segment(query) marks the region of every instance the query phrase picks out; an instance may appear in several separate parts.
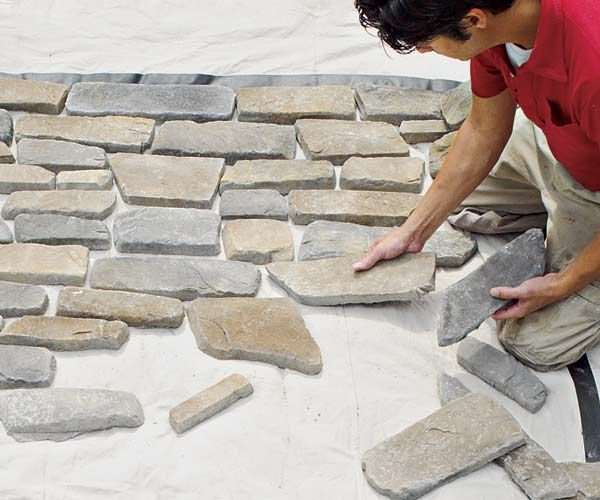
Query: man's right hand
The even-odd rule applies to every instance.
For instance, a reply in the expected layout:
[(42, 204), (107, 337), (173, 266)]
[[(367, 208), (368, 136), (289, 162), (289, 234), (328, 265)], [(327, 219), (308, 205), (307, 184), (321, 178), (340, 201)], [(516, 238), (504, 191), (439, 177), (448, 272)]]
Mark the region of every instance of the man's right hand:
[(354, 271), (363, 271), (371, 269), (376, 264), (383, 260), (391, 260), (405, 253), (416, 253), (422, 250), (424, 243), (416, 241), (402, 229), (398, 229), (387, 234), (379, 238), (372, 243), (364, 257), (353, 265)]

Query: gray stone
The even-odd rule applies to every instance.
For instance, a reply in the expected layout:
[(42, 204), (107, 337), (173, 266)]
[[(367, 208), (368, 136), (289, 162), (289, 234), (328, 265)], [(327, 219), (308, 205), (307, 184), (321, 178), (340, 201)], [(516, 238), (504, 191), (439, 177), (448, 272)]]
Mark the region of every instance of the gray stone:
[(369, 484), (378, 492), (396, 500), (413, 500), (459, 477), (465, 476), (524, 444), (526, 437), (519, 425), (509, 413), (497, 403), (479, 394), (470, 394), (450, 403), (425, 419), (384, 441), (365, 453), (362, 460), (362, 467)]
[(8, 434), (18, 441), (38, 441), (43, 440), (64, 441), (84, 433), (118, 427), (132, 428), (141, 426), (144, 422), (144, 415), (142, 407), (136, 397), (130, 393), (97, 389), (83, 389), (61, 388), (59, 389), (23, 389), (11, 391), (0, 401), (0, 418)]
[(110, 165), (115, 177), (121, 195), (126, 203), (140, 205), (169, 207), (210, 209), (215, 198), (224, 168), (224, 163), (223, 159), (203, 158), (179, 158), (147, 155), (117, 154), (110, 159)]
[(66, 171), (58, 173), (56, 180), (56, 189), (61, 190), (73, 189), (80, 190), (111, 190), (113, 185), (113, 173), (107, 170), (85, 170), (81, 171)]
[(547, 393), (546, 386), (527, 368), (516, 360), (512, 355), (502, 352), (490, 345), (473, 338), (466, 338), (460, 343), (457, 354), (457, 361), (466, 370), (480, 378), (493, 387), (516, 402), (531, 413), (539, 411), (546, 401)]
[(72, 142), (52, 140), (22, 139), (17, 143), (17, 156), (21, 164), (27, 164), (38, 165), (56, 173), (64, 171), (74, 171), (103, 169), (107, 168), (107, 159), (105, 151), (98, 147), (82, 145)]
[(240, 262), (221, 261), (212, 259), (165, 257), (120, 257), (95, 260), (91, 276), (91, 287), (99, 289), (129, 291), (177, 298), (184, 301), (194, 300), (199, 297), (255, 296), (260, 286), (261, 274), (253, 264)]
[(430, 175), (434, 178), (437, 176), (450, 149), (457, 135), (457, 132), (452, 132), (445, 135), (439, 139), (433, 142), (429, 150), (429, 169)]
[(341, 165), (351, 157), (404, 157), (409, 156), (409, 147), (400, 135), (398, 127), (385, 123), (333, 120), (322, 120), (304, 119), (296, 122), (296, 129), (298, 140), (308, 160), (325, 160), (330, 161), (335, 165)]
[(491, 297), (490, 289), (499, 286), (517, 286), (534, 277), (543, 275), (545, 267), (545, 257), (544, 234), (540, 229), (531, 229), (499, 250), (474, 272), (446, 289), (443, 295), (440, 319), (437, 332), (439, 346), (447, 346), (460, 341), (477, 328), (496, 311), (506, 305), (510, 301)]
[(0, 165), (0, 194), (9, 194), (16, 191), (39, 190), (55, 190), (55, 175), (47, 170), (38, 166), (6, 164), (7, 165)]
[(6, 144), (2, 143), (0, 143), (0, 164), (10, 164), (15, 163), (15, 160), (10, 149)]
[(235, 93), (229, 88), (217, 85), (153, 84), (139, 84), (82, 82), (73, 85), (66, 103), (66, 110), (69, 115), (96, 116), (129, 116), (151, 118), (158, 121), (177, 120), (209, 121), (216, 120), (228, 120), (232, 118), (235, 105)]
[(77, 318), (92, 318), (121, 321), (133, 327), (152, 328), (176, 328), (182, 325), (185, 311), (182, 302), (176, 299), (128, 292), (97, 290), (74, 287), (65, 287), (59, 291), (56, 315)]
[(287, 298), (248, 299), (243, 297), (232, 299), (197, 299), (188, 307), (188, 318), (199, 348), (204, 352), (218, 359), (238, 359), (270, 363), (282, 368), (292, 369), (310, 375), (316, 375), (322, 371), (322, 362), (320, 349), (310, 334), (299, 311), (293, 301)]
[(34, 347), (15, 346), (7, 345), (0, 345), (0, 389), (12, 389), (38, 387), (47, 387), (51, 385), (55, 375), (56, 369), (56, 360), (54, 355), (46, 349)]
[(414, 193), (420, 193), (423, 185), (424, 161), (417, 158), (363, 158), (355, 157), (349, 159), (342, 168), (340, 179), (340, 188), (352, 190), (383, 191), (390, 191)]
[(68, 86), (61, 84), (42, 81), (7, 78), (2, 78), (0, 81), (0, 108), (12, 111), (25, 111), (33, 113), (40, 113), (54, 115), (60, 114), (63, 108), (68, 92)]
[(113, 230), (116, 249), (120, 252), (127, 253), (141, 253), (175, 255), (208, 256), (217, 256), (220, 252), (220, 230), (221, 218), (217, 213), (207, 210), (172, 208), (157, 208), (153, 207), (133, 210), (120, 213), (116, 215)]
[(0, 109), (0, 142), (1, 142), (10, 147), (12, 145), (13, 135), (13, 124), (11, 116), (6, 110)]
[(411, 89), (405, 89), (389, 85), (372, 86), (366, 85), (356, 87), (356, 96), (361, 115), (364, 120), (388, 122), (399, 126), (404, 120), (418, 120), (441, 119), (440, 101), (443, 94), (429, 90)]
[(122, 117), (89, 117), (28, 115), (17, 120), (15, 129), (15, 133), (17, 141), (27, 138), (59, 140), (73, 142), (102, 148), (111, 153), (122, 152), (141, 153), (151, 144), (154, 134), (154, 120), (142, 118)]
[(408, 144), (412, 144), (432, 142), (439, 139), (449, 132), (449, 130), (446, 124), (443, 120), (424, 120), (422, 121), (404, 121), (400, 127), (400, 133), (404, 139)]
[(271, 279), (297, 301), (304, 304), (318, 306), (348, 304), (358, 304), (414, 300), (435, 289), (435, 256), (431, 254), (405, 254), (399, 258), (381, 263), (369, 271), (362, 273), (354, 272), (352, 266), (359, 256), (345, 257), (298, 262), (280, 262), (269, 264), (267, 270)]
[(13, 192), (8, 198), (2, 208), (1, 215), (5, 220), (12, 220), (21, 214), (50, 214), (70, 216), (98, 220), (107, 218), (114, 210), (116, 206), (116, 194), (112, 192), (102, 191), (71, 190), (63, 191), (23, 191)]
[(204, 390), (198, 394), (173, 408), (169, 414), (169, 418), (171, 426), (178, 434), (182, 434), (206, 420), (228, 408), (240, 399), (250, 396), (253, 392), (253, 386), (246, 378), (239, 374), (235, 374), (224, 379), (218, 383)]
[(2, 220), (0, 218), (0, 244), (12, 243), (14, 240), (12, 233), (10, 229), (6, 223)]
[(63, 215), (43, 214), (31, 215), (27, 213), (16, 216), (14, 225), (16, 241), (20, 243), (36, 243), (48, 245), (80, 245), (92, 250), (109, 250), (111, 246), (111, 237), (109, 229), (104, 222)]
[(472, 104), (471, 82), (467, 81), (446, 93), (441, 100), (441, 111), (446, 122), (451, 130), (457, 130), (467, 118), (471, 110)]
[(454, 229), (440, 230), (433, 234), (426, 244), (422, 251), (436, 253), (436, 265), (439, 267), (448, 267), (446, 268), (460, 267), (473, 257), (477, 250), (477, 242), (470, 234)]
[(403, 224), (421, 199), (420, 195), (409, 193), (404, 193), (369, 191), (329, 191), (308, 190), (304, 191), (292, 191), (288, 197), (290, 217), (294, 224), (305, 225), (318, 220), (325, 220), (337, 222), (351, 222), (357, 224), (387, 226), (399, 226)]
[(238, 91), (237, 98), (238, 120), (244, 122), (261, 122), (292, 125), (299, 119), (308, 118), (350, 120), (355, 119), (356, 109), (354, 94), (350, 86), (328, 86), (280, 87), (279, 86), (242, 88)]
[(335, 189), (336, 183), (336, 178), (333, 166), (330, 162), (314, 162), (302, 160), (257, 160), (253, 161), (238, 161), (234, 166), (228, 167), (221, 181), (220, 189), (221, 193), (228, 190), (237, 189), (274, 189), (285, 195), (292, 190), (303, 189)]
[(4, 318), (9, 318), (27, 315), (43, 315), (48, 307), (49, 300), (46, 292), (42, 287), (31, 285), (26, 285), (7, 282), (0, 282), (0, 315)]
[(51, 316), (25, 316), (10, 324), (0, 332), (0, 344), (21, 345), (43, 347), (57, 351), (76, 351), (102, 349), (118, 350), (128, 341), (129, 335), (127, 324), (120, 321), (108, 321), (101, 319), (87, 319)]
[(249, 219), (245, 220), (234, 220), (225, 223), (223, 231), (223, 242), (225, 253), (228, 259), (232, 260), (250, 262), (260, 265), (276, 262), (294, 260), (294, 243), (291, 230), (287, 222), (272, 220)]
[(288, 221), (288, 207), (286, 198), (277, 191), (273, 190), (230, 190), (223, 193), (220, 202), (220, 214), (223, 219), (257, 219), (262, 218)]
[(449, 403), (472, 392), (456, 378), (443, 373), (438, 375), (438, 395), (442, 406), (445, 406)]
[(577, 486), (579, 491), (576, 500), (600, 500), (600, 463), (578, 463), (573, 462), (562, 464), (568, 473)]
[(267, 159), (293, 159), (296, 154), (296, 141), (293, 127), (289, 126), (235, 122), (212, 122), (200, 124), (189, 121), (175, 121), (166, 123), (162, 126), (151, 151), (155, 154), (182, 156), (194, 156), (224, 158), (229, 166), (240, 160)]

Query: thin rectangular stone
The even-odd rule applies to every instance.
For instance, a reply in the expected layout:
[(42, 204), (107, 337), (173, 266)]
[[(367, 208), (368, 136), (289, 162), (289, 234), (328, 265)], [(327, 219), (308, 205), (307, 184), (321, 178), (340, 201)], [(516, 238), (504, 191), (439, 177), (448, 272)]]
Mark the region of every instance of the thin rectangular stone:
[(13, 135), (13, 122), (10, 113), (5, 110), (0, 109), (0, 142), (10, 147), (12, 145)]
[(400, 133), (405, 140), (409, 144), (426, 143), (438, 140), (450, 131), (443, 120), (424, 120), (420, 121), (404, 121), (400, 127)]
[(56, 173), (64, 171), (73, 171), (103, 169), (107, 168), (108, 164), (106, 154), (104, 150), (98, 147), (84, 145), (72, 142), (51, 140), (25, 139), (21, 139), (17, 145), (17, 156), (20, 164), (25, 164), (38, 165)]
[(107, 170), (83, 170), (79, 171), (67, 171), (59, 172), (56, 179), (56, 190), (62, 190), (72, 189), (81, 190), (111, 190), (113, 185), (113, 173)]
[(346, 161), (341, 169), (340, 184), (340, 189), (351, 190), (383, 191), (416, 193), (420, 193), (422, 189), (424, 170), (424, 161), (418, 158), (362, 158), (354, 157)]
[(0, 165), (0, 194), (9, 194), (17, 191), (40, 190), (54, 190), (56, 179), (54, 174), (43, 168), (37, 166), (27, 165), (12, 165)]
[(1, 142), (0, 143), (0, 164), (11, 164), (15, 163), (15, 160), (9, 147), (5, 144)]
[(49, 301), (48, 296), (43, 287), (31, 285), (26, 285), (8, 282), (0, 282), (0, 316), (7, 318), (18, 317), (28, 315), (43, 315), (48, 307)]
[(269, 189), (258, 189), (254, 190), (229, 190), (224, 192), (221, 198), (219, 208), (220, 214), (223, 219), (273, 219), (284, 221), (288, 221), (288, 206), (286, 198), (277, 191)]
[(61, 84), (34, 80), (30, 80), (6, 78), (0, 78), (0, 108), (12, 111), (25, 111), (33, 113), (40, 113), (53, 115), (57, 115), (61, 113), (68, 93), (68, 86)]

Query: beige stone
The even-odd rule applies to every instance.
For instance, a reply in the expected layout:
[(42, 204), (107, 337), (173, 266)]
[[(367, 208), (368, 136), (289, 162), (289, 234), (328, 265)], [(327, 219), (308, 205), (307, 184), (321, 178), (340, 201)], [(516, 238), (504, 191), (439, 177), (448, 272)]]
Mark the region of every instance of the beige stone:
[(433, 142), (429, 150), (429, 169), (430, 175), (434, 178), (437, 176), (450, 149), (453, 144), (458, 132), (452, 132), (445, 135), (439, 139)]
[(67, 171), (59, 172), (56, 179), (56, 188), (59, 190), (76, 189), (81, 190), (110, 190), (113, 185), (113, 173), (107, 170), (82, 170), (78, 171)]
[(2, 142), (0, 142), (0, 164), (11, 164), (15, 162), (15, 160), (10, 149), (7, 145)]
[(60, 114), (63, 109), (68, 92), (68, 88), (66, 85), (50, 82), (32, 80), (16, 79), (6, 79), (2, 78), (0, 81), (0, 108), (12, 111), (24, 111), (54, 115)]
[(41, 167), (29, 165), (23, 165), (7, 164), (5, 165), (0, 165), (0, 194), (9, 194), (16, 191), (37, 190), (55, 190), (55, 174)]
[(578, 488), (579, 492), (575, 500), (600, 500), (600, 463), (580, 463), (572, 462), (570, 463), (565, 463), (564, 466), (571, 478), (575, 483)]
[(421, 121), (404, 121), (400, 127), (400, 133), (406, 142), (409, 144), (425, 143), (432, 142), (439, 139), (449, 132), (448, 126), (446, 124), (443, 120), (423, 120)]
[(415, 193), (420, 193), (423, 185), (424, 161), (418, 158), (361, 158), (355, 157), (348, 160), (341, 169), (340, 184), (341, 189), (376, 191), (389, 191)]
[(291, 230), (287, 222), (264, 219), (241, 219), (226, 222), (223, 231), (223, 242), (226, 255), (228, 259), (233, 260), (251, 262), (258, 265), (267, 264), (271, 262), (294, 261), (294, 243)]

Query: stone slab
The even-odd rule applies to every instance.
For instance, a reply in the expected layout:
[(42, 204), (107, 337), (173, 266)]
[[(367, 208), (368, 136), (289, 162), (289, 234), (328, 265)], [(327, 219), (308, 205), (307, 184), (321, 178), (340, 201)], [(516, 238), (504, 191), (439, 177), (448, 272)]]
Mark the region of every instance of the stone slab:
[(188, 318), (199, 348), (209, 355), (218, 359), (237, 359), (269, 363), (279, 367), (291, 369), (310, 375), (316, 375), (322, 371), (322, 362), (320, 349), (310, 334), (299, 311), (291, 299), (284, 298), (251, 299), (245, 298), (231, 299), (196, 299), (187, 310)]
[(451, 130), (457, 130), (467, 118), (472, 108), (472, 100), (471, 81), (466, 81), (443, 95), (440, 105), (443, 117)]
[(347, 304), (363, 304), (396, 301), (408, 301), (416, 299), (435, 289), (435, 256), (431, 254), (406, 254), (396, 259), (383, 262), (367, 272), (358, 273), (353, 271), (352, 264), (357, 261), (357, 256), (298, 262), (280, 262), (269, 264), (267, 270), (271, 279), (297, 301), (307, 305), (321, 306)]
[(49, 350), (42, 348), (5, 345), (0, 345), (0, 389), (11, 389), (41, 387), (49, 387), (54, 379), (56, 370), (56, 361), (55, 357)]
[(235, 190), (225, 191), (221, 197), (219, 209), (222, 219), (272, 219), (288, 221), (288, 204), (285, 197), (275, 190), (262, 190)]
[(439, 139), (433, 142), (429, 150), (429, 169), (430, 175), (434, 178), (436, 178), (451, 147), (452, 146), (457, 135), (457, 132), (452, 132), (445, 135)]
[(20, 164), (25, 164), (38, 165), (56, 173), (67, 171), (72, 171), (106, 169), (108, 164), (105, 151), (101, 148), (93, 146), (88, 146), (72, 142), (52, 140), (26, 139), (21, 139), (17, 145), (17, 156)]
[(416, 158), (364, 158), (354, 157), (345, 162), (341, 170), (340, 181), (340, 188), (351, 190), (386, 191), (417, 193), (421, 192), (423, 184), (424, 164), (423, 160)]
[(263, 265), (273, 262), (294, 261), (294, 243), (291, 230), (287, 222), (259, 219), (244, 219), (225, 222), (223, 230), (223, 244), (226, 256), (230, 260), (249, 262), (259, 265)]
[(0, 142), (1, 142), (10, 147), (12, 145), (13, 135), (13, 123), (12, 118), (9, 112), (0, 108)]
[(37, 166), (27, 165), (5, 164), (0, 166), (0, 194), (9, 194), (16, 191), (55, 190), (56, 175), (43, 168)]
[(7, 318), (17, 317), (27, 315), (44, 315), (49, 303), (48, 296), (44, 288), (33, 285), (26, 285), (0, 281), (0, 316)]
[(446, 124), (443, 120), (423, 120), (421, 121), (404, 121), (400, 127), (400, 133), (406, 142), (409, 144), (425, 143), (432, 142), (439, 139), (449, 132), (449, 130)]
[(10, 149), (6, 144), (2, 143), (0, 143), (0, 164), (11, 164), (15, 163), (15, 160)]
[(235, 374), (224, 379), (218, 383), (206, 389), (170, 410), (169, 417), (171, 426), (178, 434), (182, 434), (206, 420), (228, 408), (240, 399), (250, 396), (253, 392), (253, 386), (246, 378), (239, 374)]
[(40, 113), (54, 115), (60, 114), (63, 109), (69, 88), (65, 85), (51, 82), (8, 78), (0, 78), (0, 108), (12, 111), (25, 111), (33, 113)]
[(465, 396), (472, 392), (461, 382), (456, 378), (443, 373), (438, 375), (438, 395), (440, 400), (440, 404), (444, 406), (458, 398)]
[(77, 171), (64, 171), (57, 174), (56, 181), (56, 189), (61, 190), (73, 189), (80, 190), (111, 190), (113, 185), (113, 173), (107, 170), (81, 170)]
[(600, 500), (600, 463), (580, 463), (573, 462), (569, 463), (565, 463), (564, 466), (572, 479), (576, 484), (579, 491), (576, 500)]
[(436, 253), (436, 265), (439, 267), (453, 268), (462, 266), (474, 256), (477, 251), (477, 241), (468, 233), (459, 230), (451, 229), (444, 229), (435, 232), (425, 245), (423, 251), (428, 252)]

